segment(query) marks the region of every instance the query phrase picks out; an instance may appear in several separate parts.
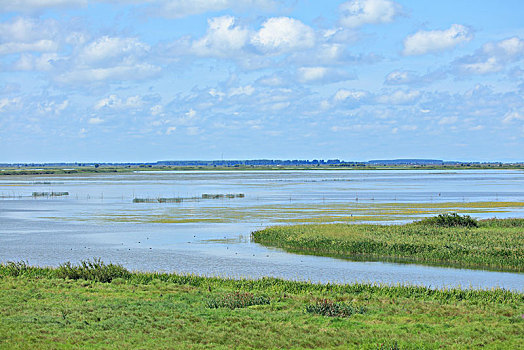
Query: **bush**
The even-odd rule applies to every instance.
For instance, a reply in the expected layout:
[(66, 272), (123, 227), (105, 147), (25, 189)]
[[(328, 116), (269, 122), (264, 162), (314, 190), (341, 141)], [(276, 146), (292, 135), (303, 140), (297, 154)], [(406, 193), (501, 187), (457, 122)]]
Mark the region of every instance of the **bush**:
[(448, 213), (444, 214), (440, 214), (435, 217), (427, 218), (417, 222), (417, 224), (438, 226), (441, 227), (478, 227), (478, 222), (474, 219), (467, 215), (462, 216), (456, 213)]
[(338, 303), (328, 299), (319, 299), (315, 304), (311, 304), (306, 307), (306, 312), (330, 317), (349, 317), (354, 314), (364, 314), (366, 310), (362, 307), (356, 307), (349, 304), (343, 303)]
[(121, 278), (125, 279), (130, 277), (131, 273), (121, 265), (110, 264), (106, 265), (100, 258), (94, 258), (92, 261), (86, 260), (81, 261), (79, 265), (73, 265), (69, 262), (60, 265), (57, 270), (57, 275), (61, 278), (93, 280), (94, 281), (106, 283), (111, 281), (116, 278)]
[(230, 308), (228, 309), (242, 308), (254, 305), (263, 305), (270, 304), (270, 299), (265, 296), (257, 296), (251, 293), (245, 292), (235, 292), (233, 293), (229, 293), (223, 296), (216, 297), (212, 298), (207, 301), (207, 307), (212, 308)]

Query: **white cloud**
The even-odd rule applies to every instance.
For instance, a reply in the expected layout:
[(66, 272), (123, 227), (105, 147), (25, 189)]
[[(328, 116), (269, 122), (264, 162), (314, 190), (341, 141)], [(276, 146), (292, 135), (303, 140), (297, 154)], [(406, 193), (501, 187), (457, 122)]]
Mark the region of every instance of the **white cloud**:
[(118, 81), (125, 80), (141, 80), (150, 78), (155, 76), (160, 72), (160, 68), (149, 64), (137, 64), (135, 65), (125, 65), (106, 68), (102, 68), (84, 69), (76, 70), (62, 74), (57, 77), (57, 81), (63, 83), (74, 84), (88, 82), (98, 82), (110, 80), (114, 80)]
[(524, 54), (524, 41), (517, 37), (513, 37), (499, 41), (487, 43), (473, 55), (462, 57), (455, 61), (454, 64), (458, 69), (460, 71), (467, 74), (484, 74), (495, 73), (501, 71), (509, 64), (523, 60)]
[(90, 124), (95, 125), (100, 124), (104, 122), (104, 120), (98, 117), (93, 117), (88, 120), (89, 125)]
[(3, 98), (1, 99), (0, 100), (0, 112), (4, 112), (4, 111), (12, 108), (13, 107), (18, 107), (21, 101), (20, 98)]
[(191, 119), (195, 117), (197, 113), (196, 112), (193, 108), (190, 108), (188, 112), (185, 113), (185, 116), (189, 119)]
[(507, 112), (503, 119), (503, 123), (508, 124), (513, 122), (514, 121), (524, 121), (524, 113), (522, 113), (517, 111)]
[(208, 19), (208, 29), (206, 35), (200, 39), (192, 43), (191, 48), (194, 53), (201, 56), (214, 56), (225, 57), (234, 55), (243, 48), (248, 39), (249, 33), (247, 29), (235, 26), (235, 17), (227, 16)]
[(126, 99), (122, 99), (115, 95), (111, 95), (106, 98), (99, 100), (94, 107), (96, 111), (103, 108), (118, 109), (126, 109), (139, 108), (143, 106), (143, 102), (140, 96), (133, 96)]
[(458, 44), (470, 41), (474, 37), (470, 28), (457, 24), (453, 24), (449, 29), (445, 30), (421, 31), (407, 37), (404, 41), (404, 46), (403, 55), (420, 55), (432, 52), (437, 52), (454, 48)]
[(57, 22), (53, 20), (41, 20), (18, 17), (6, 22), (0, 22), (0, 54), (7, 54), (27, 52), (53, 52), (57, 50), (59, 46), (57, 40), (57, 36), (59, 31)]
[(274, 17), (267, 20), (262, 24), (262, 28), (252, 37), (251, 42), (263, 52), (276, 53), (286, 52), (310, 48), (314, 46), (315, 42), (315, 33), (313, 29), (296, 19), (288, 17)]
[(58, 50), (58, 43), (51, 40), (40, 40), (30, 43), (12, 43), (14, 42), (0, 44), (0, 55), (5, 54), (17, 53), (26, 52), (52, 52)]
[(276, 74), (271, 74), (273, 75), (263, 76), (257, 80), (257, 83), (261, 84), (261, 85), (274, 87), (279, 86), (285, 85), (285, 81), (280, 75)]
[(397, 90), (391, 94), (382, 95), (377, 98), (377, 102), (384, 104), (406, 104), (411, 102), (415, 100), (420, 96), (420, 92), (416, 90), (406, 91), (401, 90)]
[(446, 79), (448, 72), (442, 69), (437, 69), (437, 70), (420, 75), (412, 71), (405, 71), (397, 70), (389, 73), (386, 77), (384, 83), (388, 85), (426, 85), (438, 80)]
[(444, 117), (439, 120), (438, 124), (441, 125), (455, 124), (457, 122), (458, 118), (456, 116), (452, 116), (450, 117)]
[(150, 112), (152, 116), (156, 116), (163, 115), (163, 106), (161, 105), (155, 105), (150, 108)]
[(175, 132), (177, 128), (174, 126), (170, 126), (172, 127), (168, 127), (165, 133), (166, 135), (170, 135)]
[(333, 97), (334, 102), (341, 102), (345, 101), (349, 99), (358, 101), (366, 97), (367, 97), (368, 93), (364, 91), (359, 91), (351, 90), (341, 89), (337, 91)]
[(329, 83), (355, 79), (354, 74), (342, 69), (337, 69), (325, 67), (318, 66), (316, 67), (301, 67), (297, 69), (297, 80), (302, 83)]
[(242, 86), (235, 88), (230, 89), (228, 96), (230, 97), (238, 95), (245, 95), (249, 96), (253, 94), (255, 90), (253, 86), (249, 85), (245, 85), (247, 86)]
[(340, 22), (342, 26), (353, 28), (359, 27), (365, 24), (374, 24), (391, 22), (399, 13), (401, 9), (397, 3), (387, 0), (353, 0), (341, 4), (339, 8), (341, 15)]
[(103, 64), (112, 60), (121, 60), (122, 57), (135, 58), (145, 55), (150, 49), (148, 45), (141, 42), (135, 38), (125, 38), (104, 36), (90, 43), (83, 48), (77, 57), (78, 63), (89, 65)]
[(26, 71), (30, 71), (34, 70), (41, 71), (50, 71), (53, 67), (53, 62), (58, 59), (58, 55), (54, 53), (44, 53), (39, 56), (36, 56), (28, 54), (22, 54), (19, 59), (19, 60), (14, 63), (13, 69), (17, 70)]

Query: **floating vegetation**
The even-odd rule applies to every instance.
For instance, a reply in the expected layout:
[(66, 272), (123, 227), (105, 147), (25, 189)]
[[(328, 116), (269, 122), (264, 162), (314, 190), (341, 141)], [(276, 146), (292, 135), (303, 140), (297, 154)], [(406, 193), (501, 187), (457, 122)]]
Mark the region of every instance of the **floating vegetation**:
[(202, 194), (201, 197), (181, 197), (165, 198), (161, 197), (157, 198), (134, 198), (132, 203), (181, 203), (185, 201), (197, 201), (201, 199), (221, 199), (226, 198), (230, 199), (235, 198), (244, 198), (246, 194), (240, 193), (235, 194)]
[(133, 199), (133, 203), (180, 203), (188, 199), (186, 198), (175, 197), (173, 198), (135, 198)]
[(201, 198), (204, 199), (210, 199), (233, 198), (244, 198), (246, 194), (240, 193), (236, 194), (202, 194)]
[(68, 196), (69, 194), (69, 192), (32, 192), (32, 197), (51, 197)]

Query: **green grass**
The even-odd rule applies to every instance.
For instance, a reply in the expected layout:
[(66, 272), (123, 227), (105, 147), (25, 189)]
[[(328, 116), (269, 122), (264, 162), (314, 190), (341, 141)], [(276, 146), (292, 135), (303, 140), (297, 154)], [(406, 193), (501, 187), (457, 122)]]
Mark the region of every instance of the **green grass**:
[[(107, 283), (97, 282), (91, 274), (79, 279), (60, 278), (59, 269), (32, 267), (23, 262), (0, 266), (0, 349), (108, 348), (129, 349), (196, 349), (211, 348), (270, 349), (283, 348), (306, 349), (352, 348), (363, 349), (402, 349), (471, 348), (516, 349), (521, 347), (524, 330), (524, 294), (500, 289), (489, 290), (433, 289), (410, 286), (384, 286), (364, 284), (341, 285), (286, 281), (277, 279), (241, 280), (158, 273), (128, 273)], [(214, 307), (213, 301), (221, 302), (229, 299), (240, 303), (240, 307)]]
[(445, 227), (435, 224), (433, 218), (425, 221), (402, 225), (367, 225), (329, 224), (275, 226), (251, 233), (255, 242), (308, 254), (335, 256), (358, 260), (366, 259), (407, 262), (415, 262), (430, 265), (449, 265), (473, 268), (486, 268), (495, 270), (524, 272), (524, 219), (498, 219), (482, 220), (477, 223), (478, 227), (463, 227), (459, 226)]

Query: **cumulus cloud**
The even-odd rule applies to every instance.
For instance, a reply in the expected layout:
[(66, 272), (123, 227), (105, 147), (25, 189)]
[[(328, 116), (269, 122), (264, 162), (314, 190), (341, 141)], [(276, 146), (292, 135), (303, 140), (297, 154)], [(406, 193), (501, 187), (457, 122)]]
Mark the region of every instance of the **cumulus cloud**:
[(509, 64), (523, 60), (524, 54), (524, 41), (518, 37), (510, 38), (494, 42), (487, 43), (479, 50), (472, 55), (462, 57), (456, 60), (453, 64), (460, 73), (471, 74), (484, 74), (495, 73), (501, 71)]
[(136, 59), (137, 58), (145, 55), (150, 49), (149, 45), (143, 43), (136, 38), (127, 38), (103, 36), (91, 42), (82, 48), (76, 59), (79, 64), (94, 65), (102, 64), (103, 65), (115, 60), (121, 61), (124, 57)]
[(213, 56), (226, 57), (237, 54), (239, 50), (241, 50), (247, 41), (249, 33), (247, 29), (236, 26), (234, 17), (230, 16), (222, 16), (224, 17), (219, 17), (208, 19), (208, 27), (206, 35), (200, 39), (193, 42), (191, 48), (194, 53), (201, 56)]
[(341, 69), (337, 69), (326, 67), (318, 66), (316, 67), (302, 67), (298, 68), (297, 73), (297, 80), (302, 83), (311, 83), (315, 84), (318, 83), (331, 83), (348, 80), (356, 78), (354, 74), (345, 70)]
[(64, 71), (57, 75), (55, 79), (60, 83), (71, 84), (108, 81), (137, 80), (147, 79), (155, 76), (161, 71), (160, 67), (147, 62), (150, 49), (149, 45), (142, 42), (135, 38), (128, 38), (104, 36), (87, 43), (82, 47), (71, 57), (64, 64)]
[(296, 19), (288, 17), (274, 17), (267, 20), (262, 24), (262, 28), (252, 37), (251, 41), (257, 48), (263, 52), (275, 53), (288, 52), (293, 50), (310, 48), (314, 46), (315, 42), (315, 33), (313, 29)]
[(52, 20), (40, 20), (28, 18), (17, 17), (5, 22), (0, 22), (0, 55), (27, 52), (53, 52), (57, 50), (59, 46), (57, 39), (58, 31), (58, 25), (56, 21)]
[(474, 37), (470, 28), (457, 24), (453, 24), (449, 29), (443, 30), (420, 31), (407, 37), (404, 41), (404, 46), (403, 55), (420, 55), (432, 52), (438, 52), (451, 49), (458, 45), (458, 44), (470, 41)]
[(340, 5), (339, 9), (341, 13), (340, 24), (345, 27), (354, 28), (359, 27), (365, 24), (373, 24), (390, 22), (400, 13), (401, 7), (395, 2), (387, 0), (351, 0)]

